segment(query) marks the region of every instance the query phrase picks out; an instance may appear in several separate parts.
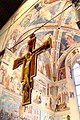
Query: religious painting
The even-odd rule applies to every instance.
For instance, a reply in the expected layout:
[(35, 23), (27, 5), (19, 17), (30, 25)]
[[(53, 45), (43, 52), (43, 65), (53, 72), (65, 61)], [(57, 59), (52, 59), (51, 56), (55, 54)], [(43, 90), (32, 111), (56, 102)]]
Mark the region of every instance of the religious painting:
[(69, 13), (66, 19), (65, 24), (71, 25), (72, 24), (71, 21), (73, 20), (74, 14), (75, 13), (70, 12)]
[(77, 42), (77, 43), (80, 42), (80, 36), (76, 34), (74, 36), (69, 33), (65, 32), (63, 32), (62, 35), (61, 39), (60, 48), (59, 56), (61, 56), (64, 52), (66, 50), (71, 46)]
[(22, 84), (20, 80), (21, 78), (19, 71), (15, 72), (14, 71), (10, 77), (9, 88), (9, 90), (16, 93), (17, 94), (22, 95)]
[(7, 48), (9, 48), (9, 49), (14, 46), (17, 42), (18, 37), (20, 33), (21, 32), (17, 29), (15, 29), (11, 34), (8, 41)]
[(42, 95), (42, 96), (46, 95), (46, 84), (44, 80), (45, 79), (40, 79), (40, 78), (37, 80), (34, 79), (35, 83), (34, 81), (34, 89), (35, 91), (39, 91)]
[[(14, 95), (15, 96), (13, 93), (11, 98), (11, 94), (8, 90), (7, 92), (6, 89), (2, 89), (2, 93), (0, 93), (1, 94), (0, 97), (0, 109), (2, 109), (6, 112), (13, 113), (14, 116), (19, 116), (19, 105), (21, 101), (20, 102), (20, 98), (19, 100), (15, 99)], [(6, 119), (6, 118), (5, 117), (5, 119)]]
[(33, 102), (40, 105), (45, 107), (46, 93), (46, 84), (43, 80), (39, 79), (40, 80), (35, 80), (34, 84), (34, 88), (32, 92), (32, 96), (34, 96), (32, 98)]
[[(56, 14), (56, 11), (58, 11), (60, 6), (60, 3), (57, 4), (56, 5), (50, 6), (50, 8), (49, 9), (46, 9), (44, 8), (44, 9), (40, 9), (40, 13), (39, 13), (35, 16), (35, 20), (31, 21), (30, 27), (31, 25), (42, 24), (42, 23), (45, 23), (49, 21), (49, 23), (55, 23), (56, 22), (56, 18), (52, 20), (51, 19), (53, 18), (53, 17)], [(40, 8), (40, 7), (39, 8)], [(50, 21), (51, 20), (51, 21)]]
[(27, 84), (23, 84), (22, 97), (22, 105), (30, 104), (31, 102), (31, 89), (29, 85)]
[(55, 109), (56, 113), (58, 111), (68, 110), (69, 108), (67, 105), (67, 104), (69, 101), (69, 96), (67, 91), (66, 90), (66, 84), (65, 83), (58, 86), (58, 93), (56, 97), (55, 104)]
[(45, 108), (45, 96), (42, 95), (42, 93), (36, 90), (33, 90), (32, 95), (32, 99), (33, 103), (39, 104), (40, 106), (44, 106)]
[[(51, 78), (51, 71), (50, 73), (51, 69), (50, 59), (51, 55), (50, 57), (51, 51), (52, 50), (48, 50), (46, 54), (46, 52), (39, 55), (38, 58), (38, 67), (37, 68), (39, 72), (40, 72), (49, 78)], [(42, 42), (46, 41), (49, 37), (53, 35), (53, 31), (44, 31), (46, 32), (42, 32), (36, 33), (36, 36), (39, 41), (38, 43), (37, 41), (37, 46), (40, 46), (40, 42)]]
[(51, 67), (50, 58), (47, 57), (47, 54), (49, 53), (44, 53), (46, 54), (42, 53), (40, 56), (39, 54), (38, 60), (38, 64), (39, 68), (38, 66), (38, 71), (48, 78), (51, 79)]
[[(61, 93), (63, 94), (59, 94), (56, 100), (56, 104), (55, 111), (59, 111), (68, 110), (69, 108), (68, 109), (66, 101), (67, 93)], [(62, 99), (62, 100), (61, 101), (61, 99)]]
[(75, 43), (73, 37), (75, 36), (72, 36), (68, 33), (67, 32), (63, 32), (62, 34), (60, 46), (60, 51), (59, 56), (61, 56), (64, 52), (66, 50), (72, 45)]
[(41, 94), (39, 91), (34, 91), (33, 93), (34, 99), (33, 97), (33, 102), (38, 103), (36, 104), (41, 104), (42, 101)]
[(41, 118), (41, 112), (37, 107), (33, 106), (32, 108), (32, 112), (33, 118), (32, 120), (40, 120)]
[(47, 39), (51, 36), (52, 38), (54, 31), (53, 30), (49, 30), (45, 31), (37, 32), (36, 35), (37, 40), (39, 40), (39, 42), (37, 42), (38, 46), (40, 41), (41, 43), (47, 40), (49, 40)]
[(61, 67), (63, 68), (60, 68), (58, 74), (59, 78), (57, 79), (61, 80), (64, 80), (66, 77), (66, 72), (65, 67)]
[(37, 58), (37, 54), (39, 54), (43, 52), (43, 51), (47, 51), (46, 50), (51, 48), (51, 38), (49, 37), (47, 41), (43, 42), (43, 44), (39, 47), (36, 49), (35, 50), (35, 46), (36, 38), (34, 33), (30, 35), (30, 41), (28, 41), (28, 53), (27, 51), (26, 55), (22, 56), (21, 58), (17, 58), (15, 61), (14, 59), (13, 70), (17, 68), (22, 64), (23, 64), (22, 71), (22, 77), (21, 82), (24, 82), (23, 91), (23, 105), (28, 104), (32, 103), (31, 102), (31, 89), (33, 89), (33, 77), (36, 76), (36, 64), (37, 60), (36, 62)]
[[(4, 89), (5, 88), (11, 91), (11, 92), (15, 92), (17, 94), (21, 95), (22, 91), (22, 85), (20, 81), (20, 74), (18, 73), (19, 71), (11, 73), (10, 75), (9, 72), (9, 68), (7, 71), (7, 68), (3, 65), (1, 66), (0, 67), (0, 73), (1, 75), (0, 80), (0, 84), (4, 85)], [(12, 74), (12, 75), (11, 76), (11, 74)]]
[(22, 106), (24, 107), (24, 111), (22, 115), (22, 119), (24, 120), (25, 119), (33, 120), (33, 106), (31, 105), (24, 105), (26, 106)]
[(10, 113), (8, 110), (7, 112), (3, 109), (1, 109), (0, 112), (0, 120), (4, 120), (2, 119), (6, 120), (10, 120), (9, 119), (13, 120), (16, 119), (17, 116), (13, 114), (13, 112)]
[(0, 67), (0, 84), (4, 85), (5, 83), (5, 79), (7, 70), (2, 64)]
[(32, 14), (27, 14), (23, 19), (20, 24), (21, 27), (25, 27), (24, 28), (29, 26), (30, 25), (30, 21), (32, 16)]
[(48, 22), (48, 20), (47, 16), (50, 17), (51, 15), (49, 11), (47, 11), (48, 13), (48, 15), (43, 15), (45, 14), (41, 15), (37, 15), (37, 18), (31, 22), (30, 26), (38, 24), (40, 24)]
[(18, 57), (22, 57), (26, 52), (27, 54), (28, 48), (28, 46), (26, 45), (24, 45), (20, 47), (19, 51), (17, 51), (18, 53)]
[(75, 42), (79, 43), (80, 41), (80, 35), (75, 34), (73, 39), (74, 39)]

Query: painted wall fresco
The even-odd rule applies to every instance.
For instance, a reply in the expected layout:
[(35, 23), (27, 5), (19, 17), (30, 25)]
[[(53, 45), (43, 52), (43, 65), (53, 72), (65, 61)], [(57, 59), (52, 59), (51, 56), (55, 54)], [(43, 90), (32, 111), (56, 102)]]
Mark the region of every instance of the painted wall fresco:
[[(28, 13), (23, 19), (20, 23), (20, 25), (19, 23), (20, 27), (25, 28), (33, 25), (40, 24), (48, 22), (48, 20), (52, 19), (52, 18), (56, 13), (57, 12), (58, 12), (60, 6), (60, 2), (55, 5), (51, 5), (53, 6), (49, 7), (46, 9), (46, 7), (43, 3), (42, 5), (42, 2), (38, 3), (34, 6), (34, 9), (32, 9), (32, 12)], [(45, 2), (47, 6), (48, 2), (53, 3), (51, 2), (56, 2), (54, 1), (45, 1), (44, 4)], [(56, 19), (55, 19), (51, 21), (51, 23), (55, 23), (56, 21)]]
[[(51, 50), (46, 51), (48, 52), (42, 53), (38, 56), (38, 65), (37, 63), (38, 66), (37, 67), (38, 71), (45, 75), (46, 76), (50, 79), (51, 79), (51, 71), (50, 73), (51, 69), (50, 59), (51, 57), (50, 58)], [(36, 44), (39, 46), (39, 42), (43, 42), (49, 38), (49, 36), (53, 36), (53, 31), (47, 31), (49, 32), (46, 31), (44, 32), (42, 32), (36, 33), (37, 40), (40, 41)]]
[(6, 66), (0, 66), (0, 76), (1, 74), (0, 80), (0, 84), (4, 85), (5, 88), (17, 94), (21, 95), (22, 91), (22, 85), (20, 81), (20, 75), (19, 75), (15, 72), (12, 73), (14, 74), (10, 75), (10, 74), (7, 69), (7, 68), (4, 67)]
[(17, 29), (15, 29), (11, 34), (9, 38), (8, 45), (7, 43), (7, 48), (11, 48), (12, 47), (17, 43), (18, 37), (20, 33), (21, 32)]
[(61, 65), (58, 71), (58, 80), (62, 80), (66, 79), (66, 70), (65, 63), (65, 59), (61, 64)]
[[(22, 102), (17, 100), (17, 101), (8, 94), (7, 96), (3, 89), (2, 94), (0, 98), (1, 105), (0, 109), (1, 108), (0, 114), (4, 114), (14, 120), (18, 119), (29, 120), (63, 120), (64, 118), (64, 116), (58, 116), (50, 115), (50, 114), (46, 112), (46, 109), (56, 112), (67, 110), (69, 109), (68, 105), (69, 99), (68, 94), (66, 90), (66, 85), (63, 83), (62, 85), (56, 86), (51, 86), (51, 84), (47, 83), (46, 77), (47, 79), (48, 77), (51, 80), (52, 71), (51, 66), (51, 62), (50, 60), (52, 56), (51, 55), (51, 50), (49, 50), (44, 53), (40, 54), (37, 58), (37, 73), (42, 73), (46, 78), (44, 80), (38, 78), (36, 81), (34, 78), (34, 88), (32, 94), (32, 102), (36, 104), (36, 106), (29, 105), (24, 107), (20, 106)], [(19, 36), (27, 29), (28, 31), (29, 27), (31, 27), (35, 26), (39, 24), (39, 25), (46, 22), (56, 15), (58, 12), (59, 14), (59, 9), (61, 4), (60, 2), (54, 5), (53, 3), (59, 0), (44, 0), (44, 4), (43, 4), (40, 2), (39, 4), (35, 5), (31, 12), (26, 15), (25, 16), (20, 22), (17, 26), (15, 30), (10, 33), (9, 41), (7, 47), (10, 48), (15, 45), (18, 41)], [(0, 66), (0, 76), (1, 74), (0, 81), (0, 86), (1, 84), (3, 88), (6, 92), (7, 90), (11, 93), (9, 94), (16, 94), (17, 96), (21, 96), (22, 94), (22, 85), (20, 81), (21, 81), (21, 66), (16, 70), (10, 74), (10, 70), (6, 68), (9, 68), (9, 66), (5, 67), (6, 66)], [(64, 52), (66, 50), (73, 44), (76, 42), (80, 42), (80, 36), (79, 36), (76, 34), (73, 36), (67, 33), (68, 32), (63, 32), (62, 34), (60, 48), (60, 55), (58, 56), (61, 56)], [(46, 40), (49, 36), (53, 37), (54, 33), (54, 28), (53, 30), (49, 30), (48, 27), (46, 32), (45, 30), (40, 32), (36, 32), (36, 37), (37, 39), (36, 44), (36, 48), (41, 45), (42, 42)], [(13, 54), (14, 57), (20, 57), (24, 55), (27, 51), (27, 44), (22, 42), (23, 43), (19, 45), (16, 50)], [(73, 18), (74, 16), (71, 12), (65, 22), (68, 25)], [(65, 75), (65, 68), (63, 67), (59, 69), (60, 76), (60, 80), (62, 80), (63, 79), (62, 74), (63, 72)], [(57, 22), (58, 18), (52, 21), (51, 20), (51, 24)], [(43, 111), (39, 108), (43, 107), (45, 110)], [(11, 109), (11, 113), (8, 113), (8, 109), (10, 111)], [(12, 116), (12, 112), (16, 114), (15, 115), (13, 114)], [(35, 107), (38, 105), (40, 107)], [(10, 59), (11, 58), (9, 58), (8, 63)], [(10, 108), (7, 107), (11, 106), (10, 107)], [(52, 6), (47, 6), (50, 5)], [(5, 110), (6, 107), (6, 112)]]
[(72, 36), (70, 33), (64, 32), (63, 31), (61, 39), (60, 48), (59, 56), (61, 56), (64, 52), (66, 50), (71, 46), (77, 42), (80, 42), (80, 36), (76, 34)]
[[(37, 16), (35, 20), (32, 20), (34, 21), (30, 24), (33, 25), (49, 22), (47, 21), (51, 20), (56, 13), (57, 10), (58, 12), (60, 5), (60, 3), (59, 3), (55, 5), (54, 5), (51, 7), (47, 9), (45, 8), (41, 9)], [(53, 20), (48, 23), (55, 23), (56, 21), (56, 19)], [(37, 7), (34, 8), (37, 9), (38, 9), (38, 5)]]
[[(35, 82), (34, 83), (33, 96), (32, 94), (33, 98), (33, 102), (47, 109), (54, 110), (53, 107), (54, 102), (53, 104), (54, 101), (52, 100), (54, 100), (52, 96), (52, 94), (54, 90), (52, 89), (50, 89), (50, 85), (45, 83), (47, 82), (43, 79), (44, 80), (40, 79), (37, 79), (39, 80), (34, 80)], [(37, 87), (36, 88), (36, 86), (37, 86)]]
[(56, 87), (57, 91), (57, 94), (55, 102), (56, 102), (55, 105), (55, 111), (59, 111), (68, 110), (69, 108), (67, 105), (69, 101), (69, 96), (67, 91), (66, 90), (66, 84), (64, 83), (62, 84), (60, 84), (60, 85)]
[(73, 14), (75, 13), (70, 12), (69, 13), (65, 21), (65, 24), (69, 24), (67, 25), (72, 24), (73, 19), (75, 15)]
[[(16, 99), (15, 98), (13, 94), (11, 98), (11, 95), (8, 93), (10, 92), (5, 90), (7, 89), (3, 89), (1, 93), (0, 91), (0, 111), (4, 110), (2, 111), (6, 113), (4, 114), (7, 114), (7, 118), (8, 117), (12, 114), (12, 116), (19, 116), (19, 105), (21, 101)], [(9, 119), (4, 118), (7, 120)], [(9, 113), (9, 116), (8, 115)], [(0, 117), (1, 117), (1, 116), (0, 115)], [(4, 117), (5, 117), (5, 116), (4, 115)]]
[(61, 68), (60, 68), (58, 73), (59, 75), (59, 80), (62, 80), (66, 78), (66, 72), (65, 67)]

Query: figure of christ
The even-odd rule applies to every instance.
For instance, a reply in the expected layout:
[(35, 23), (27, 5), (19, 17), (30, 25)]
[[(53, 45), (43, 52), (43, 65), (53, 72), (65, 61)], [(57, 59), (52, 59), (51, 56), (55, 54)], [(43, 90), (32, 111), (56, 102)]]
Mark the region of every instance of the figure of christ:
[(25, 92), (24, 85), (26, 88), (27, 89), (28, 87), (28, 91), (26, 89), (26, 92), (30, 92), (29, 93), (29, 95), (30, 97), (28, 97), (29, 101), (26, 99), (26, 101), (23, 100), (23, 105), (31, 103), (31, 102), (30, 98), (31, 100), (31, 91), (33, 87), (33, 78), (36, 74), (36, 67), (37, 55), (49, 49), (50, 47), (51, 49), (51, 38), (48, 38), (48, 40), (44, 42), (41, 46), (36, 49), (35, 48), (35, 43), (36, 39), (35, 41), (36, 37), (34, 35), (33, 33), (30, 37), (30, 41), (28, 43), (28, 50), (27, 54), (26, 54), (22, 57), (21, 58), (17, 58), (14, 62), (13, 69), (15, 69), (21, 65), (22, 64), (23, 64), (22, 71), (22, 81), (20, 81), (24, 83), (23, 86), (23, 97)]

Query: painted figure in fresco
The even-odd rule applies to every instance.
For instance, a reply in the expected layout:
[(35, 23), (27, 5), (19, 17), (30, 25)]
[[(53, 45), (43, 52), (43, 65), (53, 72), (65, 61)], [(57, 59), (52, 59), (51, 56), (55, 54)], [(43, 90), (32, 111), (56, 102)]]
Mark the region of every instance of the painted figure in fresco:
[(74, 40), (73, 40), (72, 36), (66, 33), (65, 38), (69, 47), (70, 46), (73, 44), (74, 44)]
[(3, 70), (1, 65), (0, 67), (0, 82), (2, 85), (3, 81)]
[(11, 35), (10, 36), (10, 40), (7, 41), (9, 41), (7, 46), (9, 47), (7, 48), (10, 48), (17, 43), (17, 38), (20, 32), (18, 29), (15, 29)]
[(68, 94), (69, 93), (66, 92), (58, 94), (57, 98), (56, 99), (56, 106), (55, 111), (60, 111), (68, 108), (67, 105), (68, 99), (67, 101)]
[(68, 49), (71, 45), (75, 43), (75, 42), (72, 37), (72, 36), (67, 33), (63, 32), (61, 40), (60, 51), (60, 57), (64, 52), (64, 51)]
[[(36, 49), (35, 50), (35, 46), (36, 38), (34, 33), (30, 35), (30, 41), (28, 43), (28, 53), (22, 57), (15, 60), (14, 62), (13, 69), (15, 69), (21, 65), (22, 64), (23, 64), (22, 73), (22, 81), (20, 82), (24, 82), (30, 90), (28, 91), (31, 92), (31, 90), (33, 87), (33, 78), (36, 74), (36, 58), (37, 60), (36, 55), (37, 55), (46, 50), (50, 48), (51, 48), (51, 38), (48, 38), (48, 40), (44, 42), (42, 46), (41, 46)], [(25, 90), (24, 88), (23, 91)]]
[(4, 84), (6, 89), (9, 89), (10, 77), (10, 75), (8, 73), (5, 79), (5, 83)]
[(25, 27), (30, 25), (30, 19), (31, 21), (32, 14), (29, 14), (25, 16), (23, 20), (22, 20), (20, 24), (22, 26), (20, 27)]
[(30, 89), (28, 85), (29, 84), (24, 84), (23, 87), (23, 103), (28, 103), (28, 102), (30, 99)]
[(59, 76), (59, 80), (62, 80), (66, 78), (66, 74), (65, 67), (59, 69), (59, 74), (58, 72)]
[(6, 76), (6, 68), (5, 70), (4, 66), (0, 66), (0, 83), (4, 85)]

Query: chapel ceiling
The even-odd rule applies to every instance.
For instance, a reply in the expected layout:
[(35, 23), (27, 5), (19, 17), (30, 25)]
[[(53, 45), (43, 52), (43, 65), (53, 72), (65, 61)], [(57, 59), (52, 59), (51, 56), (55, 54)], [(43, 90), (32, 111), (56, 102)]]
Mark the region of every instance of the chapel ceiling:
[[(29, 12), (28, 12), (22, 16), (20, 18), (19, 23), (18, 21), (10, 27), (9, 36), (7, 36), (8, 42), (7, 47), (9, 50), (13, 50), (11, 49), (14, 48), (13, 53), (15, 57), (20, 57), (27, 52), (27, 43), (29, 39), (28, 38), (29, 35), (34, 32), (36, 37), (36, 48), (39, 46), (50, 37), (52, 38), (52, 46), (53, 48), (45, 53), (43, 53), (39, 56), (38, 57), (38, 61), (42, 61), (38, 63), (38, 70), (42, 72), (44, 71), (44, 66), (45, 68), (45, 73), (44, 73), (50, 80), (53, 75), (53, 68), (55, 72), (55, 70), (59, 65), (59, 64), (58, 60), (61, 59), (60, 61), (62, 61), (63, 56), (67, 56), (65, 55), (70, 51), (69, 48), (75, 44), (80, 42), (80, 32), (78, 27), (76, 23), (76, 15), (75, 10), (73, 6), (71, 6), (71, 2), (66, 0), (57, 0), (52, 2), (48, 2), (48, 0), (43, 0), (43, 2), (41, 1), (37, 2), (34, 6), (33, 4), (31, 8), (30, 6)], [(20, 13), (22, 13), (22, 11), (18, 11), (14, 17), (13, 15), (13, 18), (18, 19), (19, 12)], [(51, 1), (53, 0), (49, 0)], [(23, 12), (25, 13), (25, 11)], [(40, 26), (40, 30), (39, 28)]]

